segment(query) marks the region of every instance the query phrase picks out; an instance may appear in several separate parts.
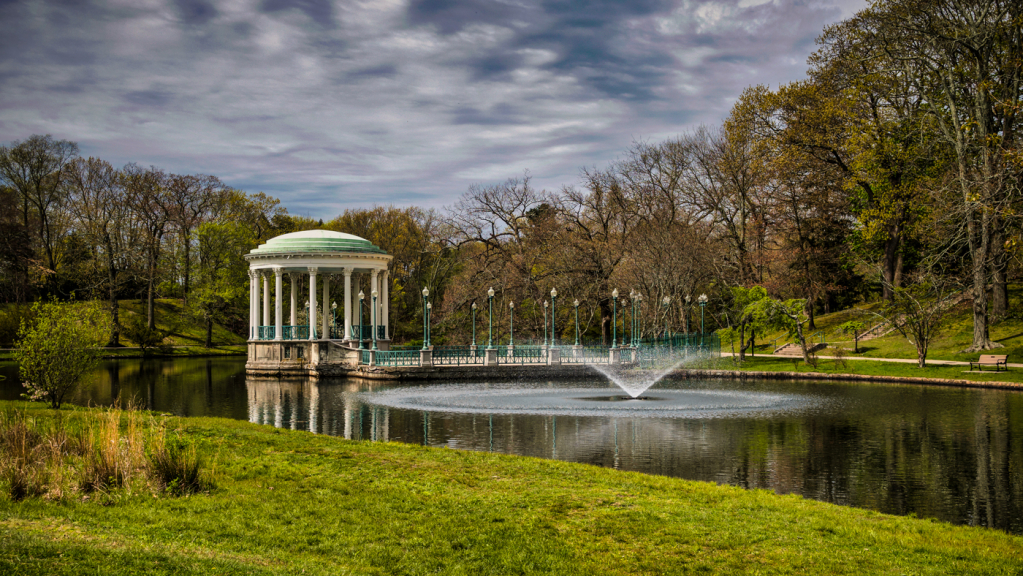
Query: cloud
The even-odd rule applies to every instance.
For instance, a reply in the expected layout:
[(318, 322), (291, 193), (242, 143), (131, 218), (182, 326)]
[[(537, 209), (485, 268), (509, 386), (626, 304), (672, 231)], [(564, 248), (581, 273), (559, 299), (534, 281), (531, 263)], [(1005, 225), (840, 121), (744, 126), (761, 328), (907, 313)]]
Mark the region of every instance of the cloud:
[(182, 173), (211, 173), (240, 188), (276, 194), (291, 211), (327, 219), (346, 207), (384, 204), (451, 205), (471, 182), (497, 182), (530, 169), (536, 185), (553, 189), (576, 183), (582, 166), (599, 166), (620, 155), (633, 141), (668, 138), (700, 123), (719, 123), (745, 86), (761, 83), (776, 85), (804, 77), (806, 59), (823, 27), (866, 5), (864, 0), (809, 3), (792, 0), (542, 2), (499, 0), (370, 0), (335, 2), (324, 0), (98, 0), (87, 3), (26, 2), (0, 3), (0, 141), (7, 142), (43, 132), (80, 142), (83, 152), (120, 164), (132, 161)]

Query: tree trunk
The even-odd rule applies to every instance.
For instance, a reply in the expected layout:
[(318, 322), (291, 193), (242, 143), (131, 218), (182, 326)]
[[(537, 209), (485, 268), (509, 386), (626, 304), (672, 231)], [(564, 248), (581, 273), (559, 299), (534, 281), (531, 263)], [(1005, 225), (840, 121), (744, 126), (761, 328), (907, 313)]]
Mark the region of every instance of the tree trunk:
[(991, 317), (996, 319), (1004, 317), (1008, 309), (1008, 290), (1007, 286), (1008, 266), (1008, 256), (1004, 244), (1004, 231), (1000, 222), (995, 222), (996, 230), (994, 234), (991, 248), (992, 256), (991, 274), (992, 278), (992, 296)]
[(184, 250), (184, 275), (183, 296), (183, 300), (187, 305), (190, 280), (190, 244), (189, 240), (190, 234), (183, 234)]
[(206, 349), (212, 348), (212, 342), (213, 322), (212, 318), (207, 318), (206, 323), (206, 332), (205, 341), (204, 345)]
[(119, 316), (119, 304), (117, 298), (116, 281), (117, 271), (114, 262), (114, 254), (112, 244), (107, 235), (106, 247), (108, 264), (108, 278), (109, 300), (111, 319), (110, 337), (107, 346), (116, 347), (120, 345), (119, 338), (120, 333)]

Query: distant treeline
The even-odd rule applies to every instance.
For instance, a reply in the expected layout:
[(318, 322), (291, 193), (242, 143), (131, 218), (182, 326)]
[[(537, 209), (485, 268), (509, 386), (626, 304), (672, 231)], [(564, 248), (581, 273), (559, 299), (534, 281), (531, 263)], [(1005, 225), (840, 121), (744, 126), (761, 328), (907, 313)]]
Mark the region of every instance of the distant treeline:
[[(805, 80), (777, 87), (752, 86), (743, 93), (722, 126), (698, 128), (661, 143), (638, 142), (608, 166), (582, 169), (580, 182), (555, 191), (535, 190), (527, 174), (499, 184), (473, 185), (454, 206), (439, 212), (392, 207), (347, 211), (328, 221), (293, 216), (273, 197), (230, 189), (214, 176), (170, 174), (132, 164), (118, 169), (96, 158), (80, 159), (75, 143), (37, 135), (0, 149), (0, 299), (18, 303), (49, 295), (107, 299), (115, 313), (117, 298), (181, 297), (199, 317), (245, 329), (248, 284), (242, 255), (260, 242), (286, 232), (316, 228), (349, 232), (369, 239), (393, 255), (392, 320), (399, 341), (420, 337), (423, 287), (431, 288), (435, 342), (468, 337), (473, 302), (482, 328), (488, 316), (486, 289), (495, 288), (495, 330), (506, 337), (510, 302), (516, 303), (515, 328), (522, 337), (543, 338), (544, 302), (557, 287), (557, 329), (564, 338), (574, 339), (575, 299), (586, 338), (609, 340), (613, 289), (644, 296), (639, 308), (645, 332), (692, 329), (697, 294), (708, 293), (707, 321), (712, 327), (732, 325), (737, 315), (731, 287), (761, 285), (775, 298), (804, 299), (809, 318), (869, 298), (891, 298), (907, 285), (938, 284), (972, 292), (975, 350), (991, 347), (988, 324), (1008, 313), (1007, 283), (1019, 272), (1021, 155), (1017, 135), (1023, 83), (1023, 4), (1009, 0), (883, 1), (823, 31)], [(632, 301), (618, 303), (619, 314), (632, 314)]]

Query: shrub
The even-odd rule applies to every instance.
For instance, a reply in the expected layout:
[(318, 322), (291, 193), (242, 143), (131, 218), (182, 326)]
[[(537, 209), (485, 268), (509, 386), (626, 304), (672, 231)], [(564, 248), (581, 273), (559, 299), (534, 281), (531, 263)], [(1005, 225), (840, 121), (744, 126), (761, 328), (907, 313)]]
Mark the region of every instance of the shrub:
[(168, 442), (165, 440), (157, 443), (149, 458), (151, 476), (163, 490), (175, 495), (184, 495), (208, 491), (215, 487), (207, 471), (207, 464), (205, 459), (199, 454), (194, 445), (184, 443), (177, 439)]

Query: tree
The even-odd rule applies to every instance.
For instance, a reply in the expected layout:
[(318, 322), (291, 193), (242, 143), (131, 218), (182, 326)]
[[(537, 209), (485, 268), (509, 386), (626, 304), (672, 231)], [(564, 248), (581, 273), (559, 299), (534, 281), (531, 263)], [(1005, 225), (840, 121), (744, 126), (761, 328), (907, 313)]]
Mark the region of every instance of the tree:
[(958, 200), (956, 216), (964, 222), (964, 242), (970, 251), (973, 306), (973, 342), (967, 351), (980, 351), (1002, 346), (990, 339), (987, 289), (993, 257), (999, 256), (993, 244), (1002, 238), (1005, 217), (1009, 214), (1009, 203), (1018, 185), (1010, 168), (1016, 148), (1023, 76), (1023, 25), (1023, 4), (1015, 0), (884, 0), (857, 15), (865, 40), (885, 50), (887, 57), (898, 64), (895, 72), (911, 82), (914, 89), (928, 98), (927, 114), (934, 122), (952, 159), (951, 177)]
[(105, 269), (104, 280), (107, 290), (111, 319), (108, 346), (120, 346), (120, 323), (118, 290), (128, 279), (128, 273), (133, 267), (136, 251), (140, 239), (135, 219), (129, 207), (121, 176), (109, 163), (90, 156), (89, 160), (77, 159), (67, 169), (67, 184), (70, 190), (70, 204), (82, 233), (92, 246), (93, 250)]
[(106, 331), (106, 319), (95, 302), (73, 303), (64, 303), (56, 301), (39, 301), (33, 307), (34, 318), (29, 322), (23, 322), (19, 334), (15, 356), (23, 383), (28, 391), (27, 396), (32, 400), (49, 402), (52, 409), (59, 409), (66, 396), (77, 388), (83, 377), (97, 366), (100, 356), (99, 346)]
[(885, 319), (916, 348), (919, 368), (924, 368), (929, 345), (942, 326), (947, 316), (951, 311), (961, 291), (956, 288), (955, 284), (931, 274), (923, 274), (905, 287), (893, 290), (894, 297), (883, 305), (880, 314)]
[(157, 278), (159, 271), (160, 258), (163, 248), (163, 239), (169, 224), (168, 200), (165, 189), (166, 175), (156, 168), (145, 169), (130, 163), (121, 171), (122, 185), (126, 193), (127, 203), (138, 223), (141, 235), (139, 248), (144, 256), (143, 275), (146, 281), (147, 319), (148, 330), (155, 331), (155, 299)]
[(0, 147), (0, 178), (8, 183), (20, 197), (22, 202), (23, 226), (29, 229), (33, 222), (37, 229), (46, 268), (53, 273), (57, 271), (56, 245), (62, 232), (59, 226), (59, 210), (64, 208), (63, 172), (68, 163), (79, 154), (77, 143), (65, 140), (55, 140), (49, 135), (44, 136), (34, 135), (21, 142), (14, 141), (10, 147)]
[(211, 222), (200, 225), (196, 232), (199, 262), (197, 280), (194, 290), (192, 306), (200, 313), (206, 327), (205, 348), (212, 348), (212, 334), (214, 322), (224, 322), (232, 312), (240, 307), (248, 293), (248, 284), (246, 280), (247, 263), (241, 257), (252, 243), (250, 232), (237, 222)]
[(179, 236), (183, 253), (183, 298), (187, 302), (190, 288), (191, 254), (194, 230), (213, 217), (215, 209), (222, 204), (225, 198), (225, 187), (217, 177), (208, 175), (170, 175), (167, 179), (166, 191), (168, 219), (174, 226)]
[(802, 299), (793, 299), (781, 301), (767, 297), (754, 300), (748, 308), (751, 315), (762, 325), (769, 329), (784, 329), (789, 331), (790, 335), (795, 335), (801, 347), (805, 364), (812, 364), (804, 335), (803, 327), (809, 320), (809, 316), (806, 311), (806, 301)]
[(865, 328), (865, 322), (854, 320), (852, 321), (847, 321), (839, 326), (839, 330), (843, 333), (848, 335), (851, 334), (854, 338), (854, 353), (859, 353), (858, 344), (858, 340)]
[(739, 352), (739, 360), (744, 362), (746, 350), (755, 344), (755, 336), (758, 331), (762, 333), (765, 327), (763, 323), (766, 316), (760, 312), (764, 309), (758, 303), (769, 298), (766, 289), (760, 286), (754, 286), (750, 288), (736, 287), (731, 288), (732, 296), (732, 306), (735, 319), (732, 323), (731, 330), (737, 333), (740, 345)]
[(30, 236), (26, 227), (19, 221), (16, 198), (13, 190), (5, 186), (0, 186), (0, 301), (9, 302), (25, 302), (28, 296), (29, 282), (28, 271), (33, 254)]

